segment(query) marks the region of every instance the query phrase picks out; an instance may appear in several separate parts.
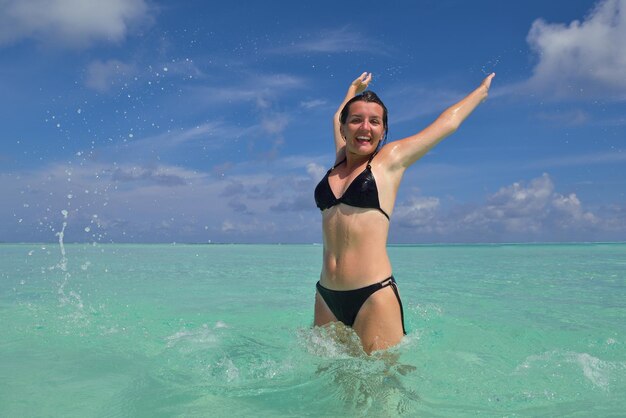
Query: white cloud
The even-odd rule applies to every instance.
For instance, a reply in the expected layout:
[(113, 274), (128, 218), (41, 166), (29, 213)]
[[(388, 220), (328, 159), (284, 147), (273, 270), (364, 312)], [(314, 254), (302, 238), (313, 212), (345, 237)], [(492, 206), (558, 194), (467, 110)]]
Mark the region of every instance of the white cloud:
[(288, 114), (282, 113), (270, 112), (263, 115), (261, 119), (261, 126), (264, 132), (274, 135), (278, 135), (283, 133), (289, 122)]
[(537, 160), (527, 165), (528, 168), (563, 167), (572, 166), (586, 166), (596, 164), (616, 164), (626, 162), (626, 152), (622, 152), (620, 149), (613, 152), (591, 153), (576, 155), (565, 155), (552, 158)]
[(112, 60), (104, 61), (96, 60), (91, 62), (86, 69), (85, 84), (88, 87), (99, 92), (107, 92), (117, 81), (119, 82), (127, 78), (135, 72), (134, 66), (113, 59)]
[(457, 92), (442, 88), (434, 89), (431, 87), (419, 85), (408, 86), (403, 85), (401, 86), (389, 89), (385, 92), (386, 102), (394, 102), (396, 110), (390, 114), (390, 124), (416, 120), (427, 115), (438, 114), (465, 96), (467, 92)]
[(186, 91), (187, 96), (193, 97), (199, 103), (210, 105), (217, 105), (221, 106), (248, 102), (252, 102), (256, 105), (257, 109), (269, 108), (271, 105), (270, 98), (305, 87), (307, 83), (305, 79), (300, 77), (287, 74), (262, 74), (242, 73), (240, 76), (241, 82), (236, 85), (226, 85), (215, 82), (211, 85), (189, 88)]
[(404, 227), (416, 228), (423, 232), (425, 231), (430, 232), (437, 230), (439, 222), (437, 219), (438, 212), (440, 208), (440, 200), (435, 197), (414, 197), (400, 206), (394, 211), (394, 222), (398, 222), (398, 224)]
[(277, 228), (276, 224), (272, 222), (263, 222), (256, 220), (252, 222), (248, 222), (236, 221), (225, 220), (222, 225), (221, 232), (241, 234), (243, 235), (247, 234), (252, 233), (256, 234), (260, 232), (269, 233), (273, 233)]
[(626, 99), (626, 78), (624, 72), (626, 63), (626, 0), (605, 0), (599, 2), (587, 17), (582, 21), (575, 20), (568, 25), (547, 22), (539, 18), (533, 23), (526, 40), (537, 54), (539, 60), (534, 69), (532, 77), (525, 86), (559, 97), (604, 97), (622, 100)]
[(384, 46), (381, 42), (372, 39), (348, 26), (345, 26), (337, 29), (323, 30), (317, 36), (293, 42), (287, 46), (275, 48), (270, 51), (275, 53), (286, 54), (315, 53), (343, 53), (359, 51), (365, 51), (377, 55), (388, 55), (389, 48)]
[(89, 0), (0, 0), (0, 45), (13, 43), (25, 39), (32, 39), (57, 46), (78, 47), (86, 47), (97, 41), (115, 42), (123, 40), (126, 36), (131, 26), (149, 20), (149, 7), (144, 0), (111, 0), (105, 1)]
[(108, 160), (127, 161), (137, 161), (145, 159), (146, 155), (158, 155), (169, 154), (178, 149), (186, 149), (193, 148), (200, 149), (204, 152), (213, 152), (222, 147), (227, 143), (235, 141), (242, 136), (261, 129), (259, 125), (254, 125), (250, 127), (242, 127), (227, 124), (221, 121), (211, 121), (189, 128), (182, 128), (161, 133), (156, 135), (141, 137), (137, 135), (131, 140), (124, 139), (123, 143), (113, 142), (99, 150), (100, 157)]
[(315, 163), (309, 163), (306, 167), (307, 172), (314, 181), (318, 181), (322, 179), (327, 171), (327, 168)]
[(535, 217), (545, 209), (554, 191), (554, 184), (548, 175), (544, 173), (541, 177), (531, 180), (528, 186), (517, 182), (502, 188), (497, 192), (488, 198), (485, 212), (491, 220)]
[(306, 109), (311, 109), (327, 105), (328, 101), (321, 99), (312, 99), (314, 100), (302, 101), (300, 103), (300, 107), (302, 107)]
[(281, 174), (272, 174), (266, 171), (272, 167), (256, 168), (253, 174), (229, 174), (218, 178), (209, 171), (196, 171), (173, 165), (130, 163), (103, 163), (81, 159), (69, 163), (49, 165), (17, 174), (0, 173), (0, 193), (10, 204), (0, 206), (0, 241), (53, 241), (63, 221), (61, 210), (69, 211), (67, 241), (123, 242), (128, 241), (227, 242), (288, 242), (291, 237), (313, 242), (319, 233), (319, 218), (310, 215), (316, 211), (312, 195), (313, 182), (303, 166), (286, 174), (280, 162)]
[(220, 121), (210, 121), (197, 126), (164, 133), (151, 137), (146, 137), (135, 142), (141, 147), (145, 146), (149, 144), (154, 148), (169, 148), (195, 141), (205, 141), (210, 138), (217, 141), (224, 141), (239, 137), (251, 128), (243, 128), (226, 124)]
[[(279, 171), (269, 172), (269, 166), (250, 166), (221, 177), (172, 165), (106, 164), (84, 160), (79, 164), (58, 164), (16, 174), (0, 174), (0, 193), (8, 203), (0, 206), (0, 238), (7, 241), (53, 241), (63, 221), (61, 210), (69, 211), (67, 241), (126, 241), (227, 242), (314, 242), (320, 240), (320, 218), (313, 199), (313, 187), (326, 169), (302, 157), (286, 174), (287, 160), (278, 162)], [(626, 210), (617, 204), (607, 209), (589, 211), (575, 193), (560, 194), (549, 175), (545, 174), (527, 182), (517, 182), (501, 188), (480, 204), (470, 207), (457, 204), (445, 209), (440, 198), (433, 196), (414, 197), (398, 204), (392, 216), (392, 241), (418, 242), (459, 241), (471, 242), (587, 240), (614, 240), (626, 233)]]
[(135, 166), (128, 168), (124, 168), (118, 167), (113, 170), (111, 178), (114, 182), (140, 182), (150, 184), (155, 184), (163, 186), (169, 186), (173, 187), (185, 185), (187, 184), (186, 176), (181, 176), (166, 169), (164, 170), (159, 168), (155, 169), (147, 167), (140, 167)]
[(575, 110), (560, 112), (541, 112), (536, 115), (538, 119), (547, 121), (552, 123), (558, 126), (578, 126), (583, 125), (589, 122), (591, 118), (588, 112), (580, 109)]
[(586, 227), (594, 225), (600, 222), (600, 220), (597, 216), (590, 212), (584, 212), (581, 202), (576, 195), (573, 193), (567, 196), (557, 195), (553, 197), (551, 204), (558, 216), (555, 220), (561, 228), (579, 227), (578, 226)]
[(540, 237), (547, 235), (554, 231), (569, 228), (573, 230), (583, 230), (597, 225), (601, 221), (593, 213), (584, 211), (581, 203), (574, 193), (565, 196), (556, 192), (554, 184), (549, 175), (544, 173), (541, 177), (533, 179), (527, 184), (517, 182), (502, 188), (487, 199), (486, 205), (472, 210), (463, 217), (459, 227), (473, 229), (480, 229)]
[[(408, 237), (426, 236), (427, 240), (478, 241), (496, 241), (557, 240), (564, 237), (568, 239), (592, 240), (602, 236), (606, 237), (625, 232), (621, 215), (608, 213), (603, 217), (584, 209), (582, 203), (575, 193), (564, 195), (555, 191), (554, 183), (547, 173), (526, 183), (519, 182), (503, 187), (488, 197), (485, 202), (475, 207), (458, 206), (447, 212), (442, 209), (439, 199), (435, 197), (424, 197), (414, 198), (399, 205), (394, 213), (392, 218)], [(621, 225), (616, 231), (615, 225)]]

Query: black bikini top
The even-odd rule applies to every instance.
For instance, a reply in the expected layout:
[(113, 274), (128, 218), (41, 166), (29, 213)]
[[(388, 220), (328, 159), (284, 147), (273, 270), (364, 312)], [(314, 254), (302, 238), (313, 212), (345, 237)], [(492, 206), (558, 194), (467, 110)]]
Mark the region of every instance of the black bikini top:
[(367, 168), (354, 179), (340, 198), (336, 198), (329, 184), (328, 178), (333, 169), (345, 162), (346, 158), (330, 169), (325, 176), (316, 187), (314, 194), (317, 207), (322, 211), (329, 208), (342, 203), (353, 207), (377, 209), (389, 219), (389, 215), (380, 207), (376, 182), (371, 169), (371, 162), (376, 153), (374, 153), (368, 161)]

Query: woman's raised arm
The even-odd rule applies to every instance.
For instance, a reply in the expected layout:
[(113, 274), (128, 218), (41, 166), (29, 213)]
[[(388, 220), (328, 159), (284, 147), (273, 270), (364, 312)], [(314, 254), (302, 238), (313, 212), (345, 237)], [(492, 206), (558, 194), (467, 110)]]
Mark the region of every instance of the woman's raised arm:
[(443, 139), (456, 131), (463, 121), (473, 112), (475, 108), (487, 98), (489, 88), (495, 73), (491, 73), (482, 82), (480, 86), (460, 101), (446, 109), (436, 120), (423, 130), (416, 134), (401, 140), (392, 142), (388, 146), (390, 150), (391, 167), (400, 169), (404, 169), (416, 162)]
[(334, 138), (336, 153), (336, 163), (342, 159), (345, 154), (345, 142), (340, 131), (340, 115), (343, 108), (350, 99), (366, 90), (372, 78), (372, 73), (363, 72), (360, 76), (353, 81), (350, 85), (343, 101), (335, 113), (333, 120), (333, 126)]

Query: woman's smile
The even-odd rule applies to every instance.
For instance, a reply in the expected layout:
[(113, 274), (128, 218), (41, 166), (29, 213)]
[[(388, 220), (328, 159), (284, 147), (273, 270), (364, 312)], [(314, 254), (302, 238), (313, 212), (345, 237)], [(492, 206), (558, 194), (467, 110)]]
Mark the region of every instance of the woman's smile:
[(348, 142), (353, 146), (358, 148), (367, 147), (365, 151), (369, 153), (374, 152), (371, 149), (372, 145), (377, 146), (384, 132), (383, 115), (383, 109), (378, 103), (358, 101), (352, 104), (350, 108), (350, 112), (346, 122), (341, 128)]

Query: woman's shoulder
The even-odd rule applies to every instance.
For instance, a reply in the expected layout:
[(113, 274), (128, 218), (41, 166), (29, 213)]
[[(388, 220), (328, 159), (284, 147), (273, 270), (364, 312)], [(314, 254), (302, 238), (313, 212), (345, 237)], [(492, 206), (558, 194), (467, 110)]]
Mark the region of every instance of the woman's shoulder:
[(403, 159), (403, 153), (401, 144), (397, 141), (393, 141), (387, 143), (379, 149), (372, 160), (372, 164), (386, 171), (394, 172), (401, 171), (403, 172), (406, 168), (402, 163)]

